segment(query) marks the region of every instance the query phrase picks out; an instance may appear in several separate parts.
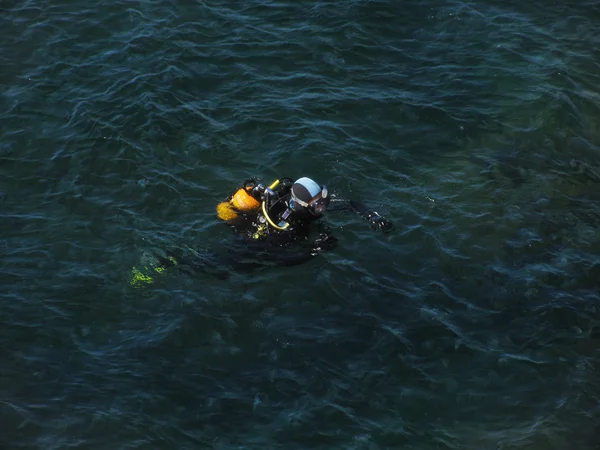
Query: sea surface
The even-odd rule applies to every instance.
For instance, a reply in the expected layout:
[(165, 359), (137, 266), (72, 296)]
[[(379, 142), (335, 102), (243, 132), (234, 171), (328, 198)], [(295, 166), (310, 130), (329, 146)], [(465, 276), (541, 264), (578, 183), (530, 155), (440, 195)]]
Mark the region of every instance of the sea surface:
[[(501, 0), (338, 1), (4, 0), (0, 3), (0, 449), (16, 449), (214, 449), (591, 450), (600, 448), (600, 9), (599, 1)], [(268, 183), (277, 178), (311, 176), (340, 198), (361, 200), (395, 223), (394, 233), (375, 232), (353, 212), (333, 212), (324, 219), (340, 242), (338, 247), (296, 267), (249, 266), (222, 279), (205, 272), (154, 271), (157, 259), (167, 251), (227, 252), (234, 235), (216, 216), (216, 205), (249, 176)], [(151, 281), (134, 283), (136, 270), (153, 275)]]

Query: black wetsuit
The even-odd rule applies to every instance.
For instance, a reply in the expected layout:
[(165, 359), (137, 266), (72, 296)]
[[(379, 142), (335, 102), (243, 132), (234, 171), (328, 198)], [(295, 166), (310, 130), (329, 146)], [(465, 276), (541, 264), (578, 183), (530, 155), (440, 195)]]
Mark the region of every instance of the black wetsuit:
[[(249, 272), (272, 266), (292, 266), (304, 263), (322, 252), (335, 248), (338, 241), (329, 228), (309, 212), (291, 212), (289, 202), (291, 195), (292, 180), (285, 177), (267, 199), (266, 206), (268, 217), (277, 225), (281, 223), (282, 215), (289, 225), (284, 231), (273, 227), (265, 217), (261, 208), (248, 212), (238, 212), (237, 217), (224, 222), (234, 230), (235, 238), (233, 242), (211, 252), (194, 252), (190, 255), (182, 256), (169, 255), (176, 260), (181, 270), (193, 272), (206, 272), (221, 278), (227, 278), (230, 272)], [(391, 222), (359, 202), (333, 198), (329, 204), (326, 211), (354, 211), (369, 221), (373, 229), (377, 229), (387, 233), (393, 229)], [(256, 192), (252, 195), (261, 202), (265, 199), (264, 191)], [(166, 259), (163, 264), (171, 265)]]

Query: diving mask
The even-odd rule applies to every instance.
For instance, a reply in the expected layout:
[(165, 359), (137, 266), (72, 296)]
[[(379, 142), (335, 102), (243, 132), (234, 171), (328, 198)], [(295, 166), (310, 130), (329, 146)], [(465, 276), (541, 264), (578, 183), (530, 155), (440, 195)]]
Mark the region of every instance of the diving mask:
[(321, 186), (321, 191), (317, 195), (307, 202), (302, 201), (295, 196), (292, 191), (292, 197), (290, 201), (290, 207), (296, 210), (295, 204), (299, 205), (309, 211), (312, 215), (316, 216), (320, 216), (324, 214), (330, 201), (330, 197), (328, 195), (328, 190), (326, 186)]

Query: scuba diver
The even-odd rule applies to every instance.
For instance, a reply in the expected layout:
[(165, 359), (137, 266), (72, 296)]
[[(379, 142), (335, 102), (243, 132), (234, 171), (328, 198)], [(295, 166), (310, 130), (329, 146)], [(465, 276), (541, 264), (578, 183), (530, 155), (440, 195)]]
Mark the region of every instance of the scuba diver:
[[(158, 259), (159, 264), (153, 271), (160, 273), (170, 266), (178, 266), (179, 270), (192, 274), (204, 272), (222, 279), (227, 279), (231, 272), (247, 272), (270, 266), (291, 266), (303, 263), (324, 251), (331, 250), (337, 246), (338, 241), (329, 228), (318, 221), (328, 211), (354, 211), (368, 221), (372, 229), (388, 233), (394, 229), (392, 222), (367, 206), (357, 201), (334, 198), (325, 185), (321, 185), (306, 176), (293, 181), (290, 177), (276, 180), (269, 186), (265, 186), (253, 178), (247, 180), (239, 187), (230, 193), (226, 200), (218, 204), (216, 209), (218, 217), (233, 230), (236, 236), (232, 245), (222, 246), (208, 253), (195, 251), (188, 247), (188, 255), (178, 255), (170, 251)], [(132, 285), (152, 282), (152, 277), (134, 268), (133, 272)], [(317, 230), (316, 240), (311, 238), (315, 221)]]

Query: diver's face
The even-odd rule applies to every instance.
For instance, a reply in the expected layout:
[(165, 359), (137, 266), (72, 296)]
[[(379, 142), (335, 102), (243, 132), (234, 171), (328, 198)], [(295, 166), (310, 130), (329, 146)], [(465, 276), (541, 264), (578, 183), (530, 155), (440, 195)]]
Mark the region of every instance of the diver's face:
[(317, 218), (323, 216), (326, 211), (330, 200), (326, 186), (323, 186), (320, 192), (307, 203), (300, 202), (292, 194), (292, 198), (289, 203), (290, 207), (298, 217), (308, 218), (312, 216)]
[(318, 217), (322, 217), (325, 212), (327, 208), (328, 200), (327, 198), (323, 198), (320, 193), (309, 204), (307, 208), (311, 215)]
[(312, 218), (319, 217), (319, 214), (316, 209), (314, 209), (308, 206), (303, 206), (291, 200), (289, 205), (292, 211), (292, 214), (295, 216), (296, 220), (309, 220)]
[(330, 199), (328, 195), (328, 191), (326, 186), (323, 186), (320, 193), (315, 196), (309, 203), (307, 208), (312, 215), (317, 217), (321, 217), (325, 212), (329, 203)]

